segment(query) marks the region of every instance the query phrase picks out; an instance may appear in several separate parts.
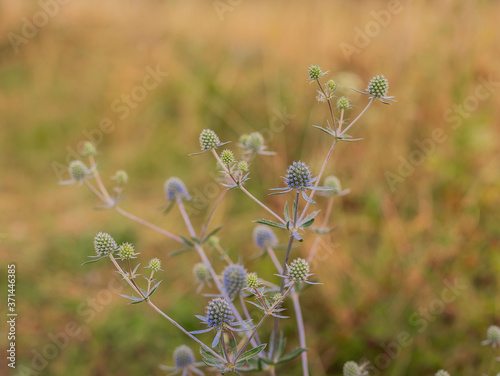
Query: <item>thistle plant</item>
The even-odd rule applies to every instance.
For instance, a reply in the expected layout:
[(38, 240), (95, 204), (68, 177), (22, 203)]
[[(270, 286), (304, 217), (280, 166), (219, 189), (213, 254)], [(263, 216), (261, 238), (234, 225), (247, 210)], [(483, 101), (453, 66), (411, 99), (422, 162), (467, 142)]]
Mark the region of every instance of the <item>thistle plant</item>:
[[(168, 288), (161, 284), (161, 277), (173, 267), (163, 254), (139, 265), (144, 252), (136, 253), (134, 244), (126, 242), (119, 246), (110, 234), (101, 231), (94, 238), (94, 253), (86, 263), (108, 259), (132, 291), (131, 295), (121, 295), (132, 304), (146, 304), (177, 328), (188, 339), (198, 346), (203, 363), (197, 363), (190, 347), (183, 345), (174, 350), (174, 366), (159, 366), (163, 370), (184, 376), (203, 373), (256, 372), (274, 376), (290, 374), (287, 363), (300, 356), (302, 376), (309, 376), (308, 352), (315, 350), (308, 348), (300, 296), (315, 290), (303, 288), (305, 284), (318, 285), (310, 266), (322, 235), (331, 232), (330, 220), (333, 200), (349, 193), (334, 175), (324, 176), (327, 171), (333, 170), (329, 160), (338, 143), (358, 141), (347, 133), (361, 118), (376, 99), (385, 104), (393, 100), (388, 94), (389, 83), (384, 76), (376, 76), (370, 81), (364, 94), (368, 95), (368, 104), (351, 122), (347, 116), (352, 108), (350, 99), (345, 96), (338, 98), (334, 95), (339, 85), (332, 79), (322, 80), (328, 73), (317, 65), (311, 65), (307, 72), (310, 82), (317, 85), (318, 100), (328, 105), (328, 119), (325, 124), (313, 126), (329, 135), (330, 146), (321, 165), (310, 165), (305, 161), (297, 160), (284, 167), (284, 187), (271, 188), (271, 194), (291, 195), (282, 197), (282, 211), (275, 211), (266, 204), (266, 196), (258, 198), (247, 189), (246, 184), (252, 172), (252, 158), (274, 154), (268, 148), (261, 133), (253, 131), (239, 137), (239, 152), (229, 149), (220, 150), (226, 144), (213, 129), (202, 129), (199, 138), (199, 151), (190, 155), (209, 154), (216, 160), (222, 192), (213, 203), (206, 219), (199, 230), (194, 226), (186, 206), (191, 204), (190, 188), (179, 177), (168, 177), (162, 187), (168, 211), (175, 207), (188, 234), (177, 234), (128, 212), (121, 206), (123, 189), (129, 178), (125, 170), (118, 170), (112, 177), (115, 186), (107, 188), (94, 161), (97, 151), (93, 144), (84, 144), (84, 154), (88, 159), (88, 167), (83, 161), (72, 161), (68, 167), (71, 179), (61, 183), (85, 185), (102, 203), (102, 208), (113, 211), (164, 236), (176, 246), (168, 245), (169, 255), (181, 257), (190, 251), (196, 255), (184, 260), (191, 263), (192, 273), (191, 281), (196, 289), (193, 299), (206, 307), (204, 315), (193, 315), (201, 321), (202, 327), (196, 330), (187, 330), (172, 317), (176, 312), (168, 313), (154, 303), (153, 294), (160, 289), (168, 295)], [(227, 196), (237, 189), (258, 208), (266, 218), (256, 219), (255, 225), (248, 228), (248, 235), (260, 251), (261, 263), (270, 262), (274, 273), (247, 271), (245, 254), (238, 255), (238, 263), (234, 263), (224, 247), (225, 241), (217, 236), (222, 226), (213, 226), (216, 211)], [(288, 340), (296, 346), (290, 349), (280, 328), (292, 309), (296, 323), (296, 336)], [(342, 370), (345, 376), (364, 376), (368, 374), (366, 367), (351, 361), (346, 363)], [(303, 237), (313, 238), (312, 247), (294, 247), (294, 242), (303, 242)], [(499, 343), (497, 332), (491, 330), (488, 334), (488, 343), (495, 346)], [(233, 234), (241, 240), (243, 249), (245, 238), (242, 234)], [(284, 254), (276, 255), (277, 248), (284, 248)], [(283, 247), (279, 245), (281, 237), (286, 240)], [(317, 203), (314, 198), (317, 191), (319, 198)]]

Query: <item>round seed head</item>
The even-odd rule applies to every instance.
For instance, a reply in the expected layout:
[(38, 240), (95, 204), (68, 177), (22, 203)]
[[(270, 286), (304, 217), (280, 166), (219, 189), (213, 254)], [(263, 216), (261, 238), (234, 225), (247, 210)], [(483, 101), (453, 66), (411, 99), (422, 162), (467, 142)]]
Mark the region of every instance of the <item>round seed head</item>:
[(193, 270), (193, 274), (197, 280), (198, 281), (202, 283), (203, 283), (207, 282), (210, 278), (210, 273), (208, 268), (205, 264), (201, 263), (198, 263), (194, 265)]
[(206, 320), (207, 324), (211, 327), (222, 327), (227, 324), (231, 324), (234, 320), (231, 308), (228, 302), (223, 298), (215, 298), (210, 301), (208, 306), (206, 308)]
[(337, 101), (337, 107), (339, 111), (343, 110), (345, 111), (350, 109), (351, 107), (350, 101), (348, 97), (344, 96), (341, 96)]
[(346, 376), (362, 376), (362, 371), (357, 363), (353, 361), (349, 361), (344, 364), (343, 369), (343, 375)]
[(498, 326), (495, 325), (491, 326), (487, 329), (487, 338), (491, 345), (494, 347), (500, 346), (500, 329)]
[(239, 142), (241, 146), (246, 147), (247, 147), (247, 144), (249, 136), (248, 134), (242, 134), (239, 139)]
[(136, 253), (133, 245), (129, 243), (123, 243), (119, 248), (118, 254), (122, 260), (129, 260), (133, 258), (135, 258)]
[(309, 264), (305, 259), (299, 258), (292, 261), (292, 262), (288, 268), (289, 272), (289, 275), (290, 279), (296, 283), (307, 281), (309, 275), (309, 271), (310, 269)]
[(254, 289), (258, 287), (260, 283), (259, 280), (259, 279), (256, 273), (250, 273), (246, 275), (246, 284), (247, 288), (252, 289)]
[(185, 345), (181, 345), (174, 350), (174, 361), (177, 368), (182, 369), (194, 364), (195, 360), (193, 352), (189, 347)]
[(311, 65), (308, 70), (308, 74), (311, 80), (318, 80), (323, 74), (322, 69), (317, 65)]
[(264, 139), (261, 133), (257, 132), (254, 132), (249, 135), (245, 145), (252, 151), (254, 152), (258, 152), (263, 148), (264, 144)]
[(229, 165), (235, 162), (235, 160), (233, 152), (230, 150), (227, 149), (222, 151), (220, 157), (224, 165)]
[(244, 171), (248, 171), (248, 169), (249, 167), (247, 162), (245, 161), (240, 161), (238, 164), (238, 170)]
[(224, 287), (226, 291), (230, 298), (234, 298), (246, 285), (246, 271), (242, 265), (238, 264), (234, 264), (226, 267), (223, 273), (223, 281)]
[(108, 234), (103, 232), (99, 232), (94, 239), (94, 247), (97, 255), (102, 256), (112, 253), (116, 251), (118, 247), (116, 241)]
[(87, 175), (89, 171), (84, 163), (78, 160), (75, 160), (69, 163), (69, 171), (71, 176), (74, 180), (79, 182), (84, 180)]
[(324, 187), (329, 188), (332, 189), (328, 191), (324, 191), (325, 196), (326, 195), (334, 195), (339, 193), (342, 189), (340, 181), (336, 176), (331, 175), (327, 177), (326, 177), (324, 181)]
[(82, 151), (82, 156), (86, 157), (96, 155), (97, 152), (95, 147), (94, 144), (88, 141), (87, 141), (83, 144)]
[(213, 149), (217, 147), (220, 142), (219, 138), (218, 137), (214, 131), (209, 129), (204, 129), (201, 133), (199, 138), (201, 149), (204, 151)]
[(450, 376), (450, 375), (447, 371), (443, 370), (438, 370), (440, 371), (436, 372), (435, 376)]
[(182, 200), (189, 199), (189, 194), (185, 185), (182, 180), (176, 177), (172, 177), (167, 179), (164, 185), (165, 194), (168, 201), (170, 201), (178, 198)]
[(155, 272), (161, 270), (161, 262), (158, 258), (154, 258), (149, 261), (148, 268)]
[(254, 241), (256, 245), (260, 248), (273, 248), (277, 246), (278, 240), (275, 234), (268, 226), (264, 225), (258, 225), (254, 228), (253, 235)]
[(285, 178), (286, 183), (290, 188), (299, 190), (303, 190), (308, 187), (312, 186), (313, 179), (309, 167), (303, 162), (299, 161), (294, 163), (288, 167), (287, 172)]
[(128, 181), (128, 174), (123, 170), (117, 170), (113, 178), (118, 184), (126, 184)]
[(382, 75), (379, 75), (372, 78), (367, 88), (367, 92), (371, 95), (376, 98), (382, 98), (386, 96), (389, 88), (389, 84), (387, 79)]

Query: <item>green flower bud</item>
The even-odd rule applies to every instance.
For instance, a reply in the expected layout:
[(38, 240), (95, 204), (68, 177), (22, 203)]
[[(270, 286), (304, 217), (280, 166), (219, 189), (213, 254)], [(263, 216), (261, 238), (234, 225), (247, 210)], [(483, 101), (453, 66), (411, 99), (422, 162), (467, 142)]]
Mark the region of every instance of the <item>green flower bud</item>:
[(81, 154), (85, 157), (96, 155), (97, 152), (95, 147), (94, 144), (88, 141), (86, 141), (83, 145)]
[(221, 152), (220, 158), (224, 165), (229, 165), (235, 162), (235, 160), (233, 152), (230, 150), (226, 149)]
[(259, 278), (258, 277), (256, 273), (248, 273), (246, 276), (246, 284), (247, 288), (252, 289), (253, 289), (257, 288), (260, 284)]
[(322, 69), (317, 65), (311, 65), (308, 70), (308, 74), (311, 80), (318, 80), (323, 74)]
[(220, 238), (216, 236), (212, 235), (214, 236), (210, 236), (207, 241), (208, 245), (212, 247), (216, 247), (218, 246), (220, 242)]
[(203, 263), (198, 263), (194, 265), (193, 270), (193, 274), (198, 281), (202, 283), (203, 283), (207, 282), (210, 278), (211, 277), (210, 272), (207, 266)]
[(247, 148), (254, 152), (257, 152), (261, 151), (264, 146), (264, 139), (261, 133), (257, 132), (252, 132), (248, 137), (246, 144)]
[(275, 293), (272, 297), (273, 301), (275, 302), (279, 301), (282, 297), (283, 295), (280, 293)]
[(133, 245), (129, 243), (123, 243), (119, 248), (118, 254), (122, 260), (129, 260), (135, 258), (136, 255), (135, 250)]
[(350, 109), (351, 108), (350, 99), (345, 96), (343, 96), (339, 98), (337, 102), (337, 107), (339, 110), (343, 110), (345, 111)]
[(89, 173), (88, 169), (84, 163), (78, 160), (73, 160), (69, 165), (69, 171), (71, 176), (75, 181), (82, 182)]
[(442, 370), (438, 370), (440, 371), (436, 372), (435, 376), (450, 376), (450, 374), (446, 371)]
[(240, 161), (238, 164), (238, 170), (244, 171), (248, 171), (249, 167), (248, 163), (245, 161)]
[(387, 79), (382, 75), (379, 75), (372, 78), (367, 88), (367, 92), (376, 98), (382, 98), (386, 96), (389, 88), (389, 84)]
[(239, 141), (240, 145), (244, 147), (248, 146), (247, 145), (248, 140), (249, 136), (248, 134), (244, 134), (240, 136)]
[(337, 85), (334, 80), (329, 80), (326, 84), (327, 88), (331, 91), (334, 91), (336, 89)]
[(148, 268), (155, 272), (162, 270), (161, 267), (161, 262), (158, 258), (154, 258), (149, 261)]
[(123, 170), (117, 170), (115, 174), (112, 179), (116, 181), (119, 184), (126, 184), (128, 181), (128, 174)]
[(487, 339), (488, 341), (492, 346), (494, 348), (500, 345), (500, 327), (499, 327), (495, 325), (491, 325), (487, 330)]
[(219, 145), (220, 141), (218, 137), (214, 131), (209, 129), (204, 129), (201, 133), (199, 138), (201, 149), (204, 151), (210, 150), (215, 148)]
[(356, 362), (352, 361), (349, 361), (344, 364), (343, 369), (343, 375), (346, 376), (361, 376), (365, 374), (362, 370), (362, 369)]
[(324, 191), (332, 194), (336, 194), (342, 190), (341, 184), (339, 179), (335, 176), (331, 175), (327, 177), (326, 177), (324, 181), (324, 186), (328, 188), (332, 189), (332, 191)]

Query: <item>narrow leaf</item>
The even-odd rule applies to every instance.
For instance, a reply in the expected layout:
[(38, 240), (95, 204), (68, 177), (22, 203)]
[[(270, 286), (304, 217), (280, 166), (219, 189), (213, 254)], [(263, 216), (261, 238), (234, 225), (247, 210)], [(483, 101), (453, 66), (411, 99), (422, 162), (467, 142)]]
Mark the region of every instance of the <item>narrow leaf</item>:
[(260, 220), (256, 220), (253, 222), (263, 224), (271, 227), (282, 228), (284, 229), (285, 227), (285, 225), (268, 220), (264, 219), (258, 219)]
[(242, 354), (238, 360), (241, 361), (247, 360), (252, 358), (258, 355), (267, 345), (268, 344), (262, 344), (250, 350), (249, 350)]
[(285, 355), (281, 358), (279, 359), (278, 364), (286, 362), (293, 359), (298, 356), (302, 353), (308, 350), (304, 348), (298, 348), (294, 350)]

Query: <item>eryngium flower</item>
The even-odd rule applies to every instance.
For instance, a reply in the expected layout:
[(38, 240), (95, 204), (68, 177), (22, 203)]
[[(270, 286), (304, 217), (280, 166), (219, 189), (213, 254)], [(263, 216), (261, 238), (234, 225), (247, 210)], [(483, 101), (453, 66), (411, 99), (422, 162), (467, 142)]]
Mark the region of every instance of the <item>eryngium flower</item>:
[(71, 176), (74, 181), (81, 182), (83, 181), (89, 172), (89, 171), (85, 164), (79, 160), (75, 160), (69, 163), (69, 171)]
[(246, 140), (245, 146), (249, 149), (254, 152), (258, 152), (262, 150), (264, 146), (264, 139), (261, 133), (257, 132), (252, 132), (254, 133), (249, 134), (247, 139)]
[(195, 367), (200, 367), (204, 365), (203, 363), (195, 363), (194, 355), (192, 351), (189, 347), (185, 345), (181, 345), (174, 350), (174, 361), (175, 365), (174, 367), (161, 365), (159, 368), (166, 371), (174, 371), (168, 375), (171, 376), (179, 374), (183, 376), (195, 374), (204, 376), (204, 374), (201, 370)]
[[(232, 312), (231, 306), (225, 298), (218, 297), (211, 300), (205, 310), (205, 316), (196, 315), (196, 317), (206, 324), (209, 328), (190, 332), (192, 334), (201, 334), (215, 329), (217, 333), (212, 343), (212, 347), (217, 346), (221, 337), (223, 331), (244, 331), (253, 329), (243, 327), (251, 322), (251, 319), (238, 322), (234, 322), (235, 318)], [(235, 328), (238, 326), (242, 328)]]
[(304, 162), (298, 161), (299, 162), (294, 162), (288, 167), (285, 179), (287, 186), (292, 189), (296, 189), (302, 191), (306, 188), (311, 187), (313, 182), (316, 180), (312, 178), (311, 172), (308, 166)]
[(367, 372), (363, 370), (363, 367), (358, 365), (355, 361), (349, 361), (344, 364), (343, 369), (343, 375), (346, 376), (363, 376), (367, 374)]
[(247, 162), (245, 161), (240, 161), (237, 166), (238, 170), (244, 171), (248, 171), (248, 169), (249, 167)]
[(190, 197), (186, 187), (182, 180), (176, 177), (172, 177), (167, 179), (164, 185), (165, 194), (168, 201), (171, 201), (175, 199), (188, 200)]
[(350, 101), (348, 97), (345, 96), (341, 96), (337, 101), (337, 107), (339, 110), (343, 110), (345, 111), (350, 109), (351, 107)]
[(309, 273), (310, 268), (308, 263), (305, 259), (299, 258), (293, 261), (288, 267), (289, 277), (293, 282), (298, 283), (307, 281), (310, 274)]
[(158, 258), (154, 258), (150, 260), (147, 268), (151, 269), (152, 271), (156, 272), (160, 270), (161, 270), (161, 262)]
[(193, 352), (189, 347), (185, 345), (181, 345), (174, 350), (174, 361), (177, 368), (185, 368), (189, 366), (194, 364), (195, 361)]
[(118, 247), (116, 241), (108, 233), (100, 232), (94, 237), (94, 247), (96, 252), (98, 256), (103, 256), (107, 255), (116, 251)]
[(246, 275), (246, 284), (247, 288), (252, 289), (254, 289), (258, 287), (260, 283), (259, 280), (259, 279), (256, 273), (250, 273)]
[(254, 229), (253, 234), (253, 238), (255, 243), (258, 247), (262, 249), (273, 248), (277, 246), (278, 240), (275, 234), (268, 226), (264, 225), (257, 225)]
[(201, 149), (204, 151), (210, 150), (216, 148), (220, 143), (220, 141), (218, 137), (214, 131), (209, 129), (204, 129), (201, 133), (199, 138)]
[(371, 79), (366, 90), (369, 94), (376, 98), (384, 98), (387, 94), (389, 88), (389, 84), (387, 79), (382, 75), (377, 75)]
[(487, 340), (483, 341), (482, 342), (483, 345), (490, 345), (494, 348), (500, 346), (500, 327), (499, 327), (495, 325), (491, 325), (487, 330)]
[(215, 298), (210, 301), (208, 306), (206, 308), (206, 317), (205, 315), (207, 325), (211, 327), (224, 327), (225, 325), (229, 325), (233, 322), (235, 318), (232, 312), (230, 304), (223, 298)]
[(95, 147), (94, 144), (89, 141), (87, 141), (83, 144), (82, 151), (82, 156), (86, 157), (95, 155), (97, 152)]
[(450, 376), (450, 375), (447, 371), (443, 370), (438, 370), (440, 371), (436, 372), (435, 376)]
[(222, 151), (220, 157), (224, 165), (229, 165), (235, 162), (235, 160), (234, 155), (232, 151), (228, 149), (226, 149)]
[(119, 248), (118, 254), (122, 260), (129, 260), (135, 258), (136, 255), (135, 250), (133, 245), (129, 243), (123, 243)]
[(123, 170), (117, 170), (115, 174), (112, 179), (116, 181), (119, 184), (126, 184), (128, 181), (128, 174)]
[(243, 288), (245, 287), (246, 283), (246, 271), (242, 265), (237, 264), (233, 264), (226, 267), (223, 273), (223, 282), (225, 290), (228, 295), (231, 299), (238, 295)]
[(194, 265), (193, 270), (193, 274), (197, 280), (198, 281), (202, 283), (203, 283), (207, 282), (210, 278), (210, 273), (208, 267), (203, 263), (198, 263)]
[(308, 74), (311, 80), (318, 80), (321, 76), (322, 78), (323, 73), (322, 69), (317, 65), (311, 65), (308, 69)]

